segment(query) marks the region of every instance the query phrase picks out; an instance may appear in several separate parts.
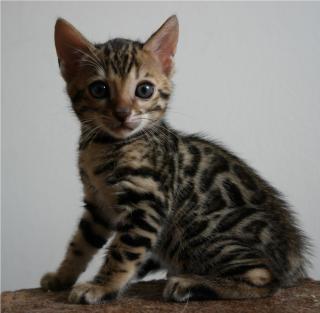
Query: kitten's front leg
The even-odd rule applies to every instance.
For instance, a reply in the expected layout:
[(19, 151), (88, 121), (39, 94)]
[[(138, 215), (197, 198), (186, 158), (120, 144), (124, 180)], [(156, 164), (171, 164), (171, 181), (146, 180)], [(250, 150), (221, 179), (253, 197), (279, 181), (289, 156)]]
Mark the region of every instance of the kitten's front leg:
[(118, 230), (112, 242), (105, 262), (92, 282), (76, 285), (70, 293), (69, 300), (74, 303), (101, 303), (116, 298), (124, 289), (128, 283), (137, 273), (139, 267), (145, 259), (148, 251), (154, 247), (161, 229), (161, 220), (164, 215), (162, 201), (151, 193), (141, 192), (130, 190), (120, 201), (120, 205), (128, 205), (131, 209), (118, 226)]
[(91, 203), (85, 201), (85, 206), (86, 210), (81, 219), (76, 232), (70, 242), (64, 258), (56, 272), (48, 273), (43, 276), (40, 283), (43, 290), (61, 290), (70, 287), (74, 284), (78, 277), (86, 268), (88, 263), (99, 248), (103, 246), (112, 233), (112, 228), (110, 224), (97, 214), (98, 208)]

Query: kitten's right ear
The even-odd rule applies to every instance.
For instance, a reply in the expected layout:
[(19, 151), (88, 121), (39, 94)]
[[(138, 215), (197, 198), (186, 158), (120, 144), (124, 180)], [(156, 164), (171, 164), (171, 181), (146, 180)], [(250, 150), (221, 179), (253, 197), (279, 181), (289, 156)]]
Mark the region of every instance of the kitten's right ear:
[(67, 82), (71, 80), (72, 77), (76, 75), (79, 67), (79, 62), (84, 53), (85, 54), (90, 53), (94, 48), (90, 42), (73, 26), (70, 23), (60, 17), (56, 22), (55, 29), (55, 43), (59, 64), (62, 75)]

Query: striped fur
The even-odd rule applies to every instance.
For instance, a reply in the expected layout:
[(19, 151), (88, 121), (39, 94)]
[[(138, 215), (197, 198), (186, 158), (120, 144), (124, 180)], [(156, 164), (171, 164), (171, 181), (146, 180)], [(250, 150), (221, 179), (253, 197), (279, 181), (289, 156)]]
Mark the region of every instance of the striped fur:
[[(80, 175), (84, 188), (84, 212), (76, 232), (69, 245), (64, 259), (56, 272), (47, 274), (42, 278), (41, 285), (43, 289), (58, 290), (72, 286), (97, 250), (103, 247), (111, 236), (107, 248), (108, 252), (104, 263), (92, 282), (73, 286), (69, 300), (76, 303), (101, 303), (118, 297), (134, 277), (142, 277), (151, 271), (163, 268), (168, 270), (168, 282), (164, 291), (165, 300), (182, 302), (190, 299), (255, 298), (270, 296), (279, 288), (292, 285), (305, 275), (305, 255), (308, 245), (288, 205), (278, 192), (242, 160), (217, 143), (195, 135), (186, 135), (171, 128), (163, 119), (172, 91), (170, 57), (159, 59), (150, 52), (159, 33), (165, 39), (168, 31), (177, 26), (176, 18), (172, 17), (149, 39), (150, 45), (123, 39), (115, 39), (89, 49), (91, 54), (82, 54), (76, 74), (70, 80), (70, 66), (64, 61), (62, 70), (73, 107), (83, 127), (79, 145), (79, 163)], [(129, 105), (134, 115), (142, 121), (134, 130), (116, 133), (110, 125), (115, 121), (114, 110), (125, 103)], [(151, 80), (157, 88), (151, 99), (141, 101), (133, 97), (131, 89), (142, 80)], [(110, 97), (102, 101), (90, 97), (87, 86), (94, 80), (108, 80)], [(171, 54), (176, 49), (161, 42)]]

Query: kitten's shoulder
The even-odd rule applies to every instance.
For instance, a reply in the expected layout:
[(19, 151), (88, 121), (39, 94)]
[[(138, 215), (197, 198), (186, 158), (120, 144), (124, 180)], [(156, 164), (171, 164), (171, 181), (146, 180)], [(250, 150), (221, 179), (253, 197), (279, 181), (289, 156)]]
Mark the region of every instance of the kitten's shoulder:
[(192, 145), (197, 147), (202, 150), (205, 155), (216, 154), (220, 154), (226, 157), (231, 160), (240, 160), (233, 152), (222, 143), (218, 140), (209, 138), (209, 136), (205, 134), (200, 132), (198, 133), (188, 134), (180, 131), (176, 131), (181, 139), (182, 142), (187, 145)]

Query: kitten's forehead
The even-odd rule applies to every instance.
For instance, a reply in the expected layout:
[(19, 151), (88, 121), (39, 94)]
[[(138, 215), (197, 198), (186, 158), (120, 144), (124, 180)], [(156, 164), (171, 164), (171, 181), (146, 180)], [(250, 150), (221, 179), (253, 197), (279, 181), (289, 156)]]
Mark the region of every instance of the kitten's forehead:
[(108, 41), (104, 44), (99, 44), (95, 46), (102, 52), (102, 56), (105, 60), (105, 64), (108, 66), (108, 70), (114, 72), (112, 73), (116, 75), (122, 77), (126, 76), (131, 70), (134, 66), (137, 70), (140, 67), (141, 63), (138, 56), (140, 50), (142, 52), (143, 44), (137, 41), (128, 40), (128, 39), (117, 38)]
[(134, 41), (129, 39), (119, 38), (115, 38), (108, 41), (104, 44), (105, 48), (105, 51), (114, 51), (123, 52), (127, 50), (129, 50), (133, 48), (136, 50), (140, 49), (140, 51), (143, 47), (143, 45), (142, 43), (138, 41)]

